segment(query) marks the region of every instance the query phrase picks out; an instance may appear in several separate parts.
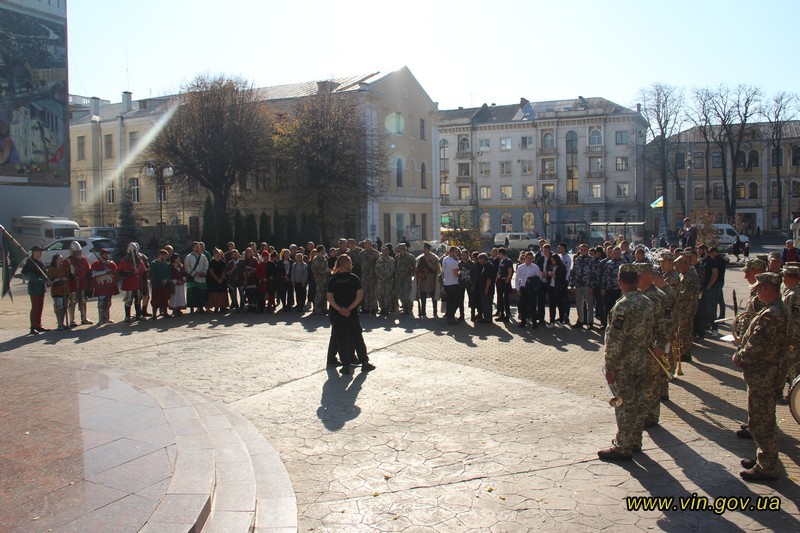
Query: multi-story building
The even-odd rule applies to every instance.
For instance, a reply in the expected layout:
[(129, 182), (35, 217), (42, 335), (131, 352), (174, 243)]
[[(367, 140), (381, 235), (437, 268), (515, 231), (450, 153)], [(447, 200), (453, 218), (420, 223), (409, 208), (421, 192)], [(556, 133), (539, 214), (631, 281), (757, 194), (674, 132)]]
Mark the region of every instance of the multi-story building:
[[(386, 242), (396, 242), (405, 236), (410, 240), (439, 238), (439, 190), (432, 178), (439, 174), (438, 160), (433, 157), (438, 146), (438, 108), (408, 69), (404, 68), (385, 74), (376, 73), (331, 80), (267, 87), (259, 90), (278, 112), (285, 112), (299, 99), (310, 96), (321, 90), (356, 95), (368, 126), (384, 144), (388, 159), (380, 196), (370, 200), (333, 230), (347, 236), (381, 238)], [(147, 238), (162, 222), (169, 234), (177, 227), (187, 228), (189, 237), (196, 238), (201, 234), (202, 209), (206, 194), (190, 180), (186, 187), (161, 186), (164, 181), (162, 167), (157, 165), (154, 172), (142, 156), (149, 133), (169, 108), (170, 98), (133, 101), (130, 93), (125, 92), (121, 103), (101, 105), (100, 100), (93, 100), (88, 114), (73, 121), (71, 127), (73, 216), (82, 225), (115, 225), (118, 220), (118, 206), (121, 187), (130, 187), (133, 194), (134, 210)], [(270, 173), (267, 169), (263, 174), (240, 178), (231, 208), (254, 214), (258, 219), (262, 213), (271, 220), (278, 211), (282, 217), (288, 216), (281, 197), (270, 182)]]
[(643, 218), (644, 193), (639, 168), (645, 122), (639, 113), (604, 99), (580, 97), (574, 100), (532, 102), (522, 99), (519, 104), (498, 106), (494, 104), (473, 108), (442, 111), (439, 131), (440, 181), (444, 222), (459, 227), (478, 227), (485, 237), (498, 232), (524, 231), (557, 238), (587, 234), (589, 221), (637, 221)]
[[(730, 195), (736, 199), (736, 215), (732, 221), (745, 235), (754, 235), (763, 232), (787, 232), (791, 221), (800, 215), (800, 121), (787, 121), (784, 125), (779, 151), (774, 145), (771, 137), (772, 127), (769, 123), (755, 123), (747, 127), (740, 151), (733, 158), (727, 148), (723, 150), (712, 141), (707, 143), (699, 128), (695, 127), (680, 132), (667, 140), (667, 160), (663, 161), (654, 142), (649, 143), (645, 150), (645, 174), (646, 204), (662, 196), (661, 165), (667, 165), (667, 201), (663, 215), (669, 228), (674, 231), (681, 226), (684, 217), (700, 209), (710, 209), (716, 212), (718, 221), (723, 222), (726, 216), (724, 193), (726, 183)], [(651, 231), (658, 230), (662, 215), (660, 208), (647, 213), (646, 228)], [(734, 164), (736, 169), (736, 183), (730, 183)], [(781, 199), (779, 203), (779, 173), (781, 185)]]

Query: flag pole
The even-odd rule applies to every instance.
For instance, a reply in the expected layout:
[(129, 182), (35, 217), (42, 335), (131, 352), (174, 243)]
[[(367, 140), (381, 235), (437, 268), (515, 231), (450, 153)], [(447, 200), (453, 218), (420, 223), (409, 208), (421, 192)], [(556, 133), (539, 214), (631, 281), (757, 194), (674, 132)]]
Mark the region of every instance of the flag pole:
[[(28, 256), (28, 250), (27, 252), (6, 229), (0, 224), (0, 229), (4, 235), (5, 235), (10, 239), (11, 243), (17, 247), (29, 260), (32, 256)], [(47, 275), (37, 263), (33, 262), (34, 265), (44, 277), (50, 279)], [(22, 266), (21, 264), (17, 267)]]

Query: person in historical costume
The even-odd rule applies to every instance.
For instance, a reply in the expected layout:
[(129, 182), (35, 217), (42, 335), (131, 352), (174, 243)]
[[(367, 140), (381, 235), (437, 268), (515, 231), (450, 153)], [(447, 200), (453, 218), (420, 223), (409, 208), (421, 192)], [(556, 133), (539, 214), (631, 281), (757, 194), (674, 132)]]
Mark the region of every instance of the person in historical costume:
[[(128, 244), (127, 252), (120, 261), (117, 267), (118, 272), (122, 280), (122, 286), (121, 288), (124, 292), (124, 302), (125, 322), (137, 321), (147, 319), (143, 316), (142, 297), (142, 275), (147, 273), (147, 269), (139, 251), (139, 247), (138, 243), (132, 242)], [(131, 316), (131, 308), (134, 307), (135, 316)]]
[(202, 313), (207, 303), (207, 285), (206, 278), (209, 266), (209, 261), (203, 252), (199, 242), (193, 242), (193, 252), (186, 256), (184, 260), (184, 269), (187, 274), (186, 288), (187, 296), (187, 306), (193, 315), (198, 308)]
[(69, 296), (67, 304), (67, 321), (70, 327), (76, 327), (78, 324), (75, 315), (77, 305), (80, 315), (82, 325), (93, 324), (87, 315), (87, 308), (88, 292), (90, 288), (90, 274), (91, 266), (88, 260), (82, 253), (82, 248), (79, 242), (73, 241), (69, 247), (69, 254), (65, 259), (65, 263), (70, 273), (69, 288)]
[(438, 257), (431, 252), (431, 246), (428, 242), (423, 245), (423, 254), (417, 257), (416, 262), (417, 290), (417, 296), (420, 308), (420, 317), (427, 317), (426, 309), (428, 296), (431, 298), (433, 306), (433, 316), (438, 318), (436, 302), (437, 304), (436, 293), (438, 279), (441, 272), (441, 266)]
[(186, 305), (186, 294), (185, 290), (186, 278), (186, 273), (183, 265), (180, 260), (180, 256), (174, 252), (170, 257), (170, 278), (171, 292), (169, 300), (169, 307), (172, 311), (173, 316), (182, 316)]
[(93, 295), (97, 297), (98, 301), (97, 306), (98, 308), (99, 324), (110, 323), (114, 322), (110, 317), (110, 311), (113, 295), (119, 294), (117, 265), (110, 258), (110, 250), (106, 249), (101, 249), (99, 253), (99, 257), (91, 266), (91, 280)]
[(168, 255), (166, 250), (163, 249), (158, 251), (157, 258), (151, 263), (149, 273), (152, 286), (152, 294), (153, 320), (157, 319), (159, 312), (163, 318), (171, 318), (166, 309), (168, 308), (171, 290), (170, 279), (170, 265), (168, 262)]

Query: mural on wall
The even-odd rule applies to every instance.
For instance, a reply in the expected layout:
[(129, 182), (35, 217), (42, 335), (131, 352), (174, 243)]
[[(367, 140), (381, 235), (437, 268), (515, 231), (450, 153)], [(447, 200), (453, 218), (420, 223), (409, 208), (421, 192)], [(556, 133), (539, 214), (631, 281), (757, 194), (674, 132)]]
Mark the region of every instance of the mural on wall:
[(0, 176), (12, 177), (14, 181), (36, 185), (69, 186), (68, 134), (66, 12), (38, 10), (40, 3), (30, 0), (0, 1)]

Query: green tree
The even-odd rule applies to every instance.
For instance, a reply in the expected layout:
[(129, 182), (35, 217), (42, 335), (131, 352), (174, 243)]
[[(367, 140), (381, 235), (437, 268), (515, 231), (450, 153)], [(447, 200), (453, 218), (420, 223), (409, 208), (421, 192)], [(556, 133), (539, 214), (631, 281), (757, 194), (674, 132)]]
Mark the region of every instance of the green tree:
[(255, 216), (253, 213), (248, 213), (245, 219), (246, 242), (258, 242), (258, 228)]
[(115, 259), (119, 261), (127, 252), (128, 244), (132, 242), (139, 242), (140, 232), (134, 212), (134, 207), (131, 190), (127, 187), (122, 189), (119, 207), (119, 226), (118, 231), (117, 246), (115, 250)]
[(245, 247), (249, 242), (246, 237), (246, 230), (244, 218), (240, 210), (236, 209), (234, 216), (234, 240), (237, 244), (237, 247)]
[(270, 238), (270, 229), (269, 218), (263, 210), (259, 218), (259, 242), (269, 242)]
[(171, 118), (149, 146), (147, 157), (154, 160), (169, 161), (175, 173), (169, 183), (184, 186), (190, 177), (211, 194), (216, 219), (221, 221), (226, 214), (228, 203), (238, 177), (253, 174), (268, 158), (272, 133), (272, 113), (258, 90), (241, 78), (235, 77), (200, 75), (183, 88), (174, 105)]
[(207, 197), (205, 201), (203, 213), (203, 224), (201, 240), (205, 243), (206, 249), (210, 251), (216, 246), (218, 246), (218, 239), (219, 235), (216, 217), (211, 198)]

